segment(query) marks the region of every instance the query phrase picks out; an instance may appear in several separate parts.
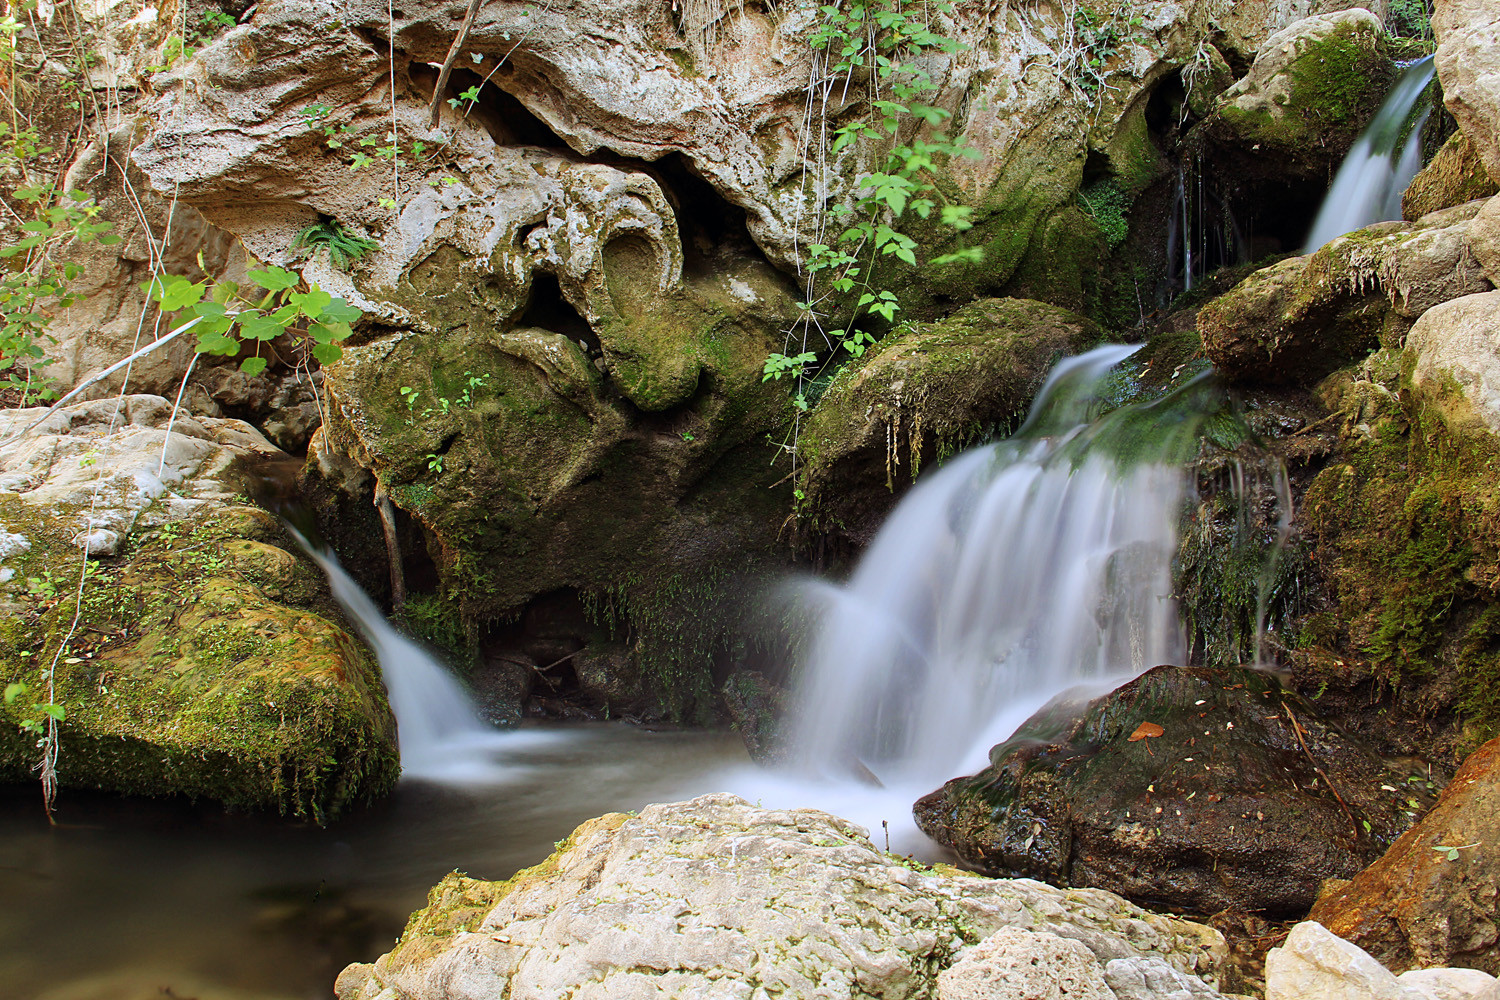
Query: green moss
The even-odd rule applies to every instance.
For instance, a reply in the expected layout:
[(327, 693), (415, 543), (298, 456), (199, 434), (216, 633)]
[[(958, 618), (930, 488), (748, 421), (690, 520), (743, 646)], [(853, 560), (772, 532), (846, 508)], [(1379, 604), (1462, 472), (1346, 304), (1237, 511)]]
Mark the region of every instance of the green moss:
[(1408, 410), (1405, 420), (1382, 420), (1372, 439), (1351, 450), (1344, 462), (1326, 468), (1310, 486), (1302, 507), (1316, 538), (1314, 553), (1335, 594), (1334, 616), (1313, 622), (1313, 641), (1368, 665), (1369, 671), (1391, 689), (1428, 689), (1427, 710), (1457, 709), (1487, 731), (1500, 724), (1500, 707), (1493, 693), (1500, 688), (1496, 608), (1500, 603), (1500, 451), (1488, 436), (1455, 437), (1436, 418)]
[[(80, 608), (71, 588), (24, 598), (18, 618), (27, 628), (0, 633), (0, 682), (21, 681), (35, 692), (44, 690), (41, 665), (50, 662), (78, 610), (80, 626), (58, 664), (55, 698), (68, 712), (60, 727), (62, 784), (146, 795), (180, 794), (214, 799), (232, 807), (274, 810), (322, 822), (390, 790), (399, 772), (392, 721), (374, 663), (349, 634), (325, 617), (331, 604), (325, 590), (308, 585), (312, 568), (259, 538), (280, 536), (271, 518), (247, 508), (169, 526), (143, 539), (123, 559), (102, 566), (85, 585)], [(0, 772), (17, 781), (29, 778), (35, 742), (16, 730), (29, 705), (0, 705)], [(66, 566), (75, 558), (64, 535), (44, 523), (30, 530), (34, 565)], [(6, 524), (27, 517), (23, 501), (0, 498)]]
[(1133, 201), (1113, 178), (1104, 178), (1079, 191), (1079, 198), (1086, 212), (1094, 221), (1109, 247), (1113, 249), (1121, 244), (1127, 236), (1129, 227), (1127, 216)]

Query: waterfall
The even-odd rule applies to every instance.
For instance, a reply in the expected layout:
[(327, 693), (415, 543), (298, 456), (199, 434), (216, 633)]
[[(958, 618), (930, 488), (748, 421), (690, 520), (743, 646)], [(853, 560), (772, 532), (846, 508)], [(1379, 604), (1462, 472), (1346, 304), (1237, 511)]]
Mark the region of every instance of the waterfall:
[(1108, 345), (1057, 365), (1016, 437), (963, 454), (921, 482), (900, 502), (845, 585), (805, 584), (799, 594), (816, 616), (816, 631), (800, 669), (790, 750), (803, 772), (874, 777), (881, 783), (933, 787), (978, 761), (1037, 705), (1059, 691), (1089, 681), (1112, 686), (1158, 663), (1181, 661), (1186, 646), (1172, 597), (1171, 562), (1177, 547), (1176, 525), (1187, 484), (1182, 462), (1195, 451), (1202, 422), (1223, 397), (1209, 375), (1153, 403), (1120, 408), (1097, 420), (1112, 372), (1135, 348)]
[(1337, 174), (1310, 232), (1304, 251), (1311, 254), (1335, 238), (1377, 222), (1401, 219), (1401, 195), (1421, 167), (1421, 136), (1431, 105), (1422, 110), (1407, 130), (1406, 124), (1436, 73), (1431, 55), (1408, 66), (1373, 118), (1351, 148)]
[(520, 734), (500, 732), (483, 721), (473, 701), (453, 675), (422, 646), (393, 628), (378, 607), (341, 566), (333, 552), (316, 545), (288, 525), (289, 532), (326, 574), (333, 597), (358, 628), (377, 658), (396, 722), (403, 777), (454, 783), (489, 783), (506, 776), (497, 759), (498, 751), (516, 746)]

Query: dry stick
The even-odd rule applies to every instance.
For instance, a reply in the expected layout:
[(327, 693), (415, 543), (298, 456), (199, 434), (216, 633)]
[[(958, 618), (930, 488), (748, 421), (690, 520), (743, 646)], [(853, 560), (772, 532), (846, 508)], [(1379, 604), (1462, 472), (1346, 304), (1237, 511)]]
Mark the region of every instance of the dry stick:
[(1291, 724), (1295, 736), (1317, 775), (1322, 779), (1333, 795), (1353, 826), (1356, 838), (1360, 836), (1362, 831), (1351, 810), (1329, 777), (1317, 764), (1304, 740), (1302, 728), (1296, 719), (1288, 705), (1283, 701), (1282, 706)]
[(454, 62), (462, 49), (481, 5), (482, 0), (470, 0), (465, 17), (442, 65), (430, 109), (429, 128), (434, 129), (438, 126), (443, 95), (451, 74)]
[(157, 340), (140, 349), (77, 386), (50, 406), (44, 414), (35, 421), (21, 430), (0, 441), (0, 446), (7, 445), (20, 438), (41, 424), (58, 409), (74, 397), (143, 356), (156, 350), (199, 323), (203, 317), (196, 317)]
[(201, 356), (201, 352), (196, 352), (192, 357), (181, 382), (180, 387), (168, 420), (157, 476), (162, 477), (173, 425), (190, 377), (195, 367), (197, 358)]
[(374, 503), (379, 513), (387, 552), (392, 593), (393, 614), (400, 614), (406, 602), (406, 591), (393, 505), (384, 487), (377, 482), (374, 499)]

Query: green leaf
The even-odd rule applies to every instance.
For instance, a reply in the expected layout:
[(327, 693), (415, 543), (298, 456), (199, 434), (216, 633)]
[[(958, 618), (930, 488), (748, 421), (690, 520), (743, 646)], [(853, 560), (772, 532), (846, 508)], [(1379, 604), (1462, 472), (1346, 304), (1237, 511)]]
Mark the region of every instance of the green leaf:
[(199, 335), (197, 343), (198, 352), (203, 353), (224, 356), (232, 356), (238, 353), (240, 348), (240, 342), (236, 339), (221, 332), (210, 331)]
[(250, 271), (248, 275), (252, 281), (268, 291), (272, 291), (288, 289), (296, 286), (300, 280), (298, 275), (278, 267), (270, 266), (269, 267)]
[(12, 704), (21, 695), (25, 693), (28, 689), (27, 685), (22, 682), (13, 682), (6, 685), (3, 696), (5, 704)]
[(260, 357), (247, 357), (241, 361), (239, 369), (248, 375), (253, 376), (258, 375), (265, 370), (268, 364), (268, 359)]
[(66, 714), (64, 705), (53, 703), (37, 705), (45, 715), (55, 721), (64, 721)]
[(337, 362), (342, 356), (342, 349), (335, 344), (314, 344), (310, 351), (320, 364), (327, 365)]
[(322, 314), (322, 310), (332, 303), (332, 295), (315, 286), (307, 292), (303, 293), (293, 292), (288, 297), (289, 302), (297, 306), (304, 315), (313, 320), (319, 319)]
[(170, 275), (155, 280), (148, 287), (151, 296), (164, 312), (176, 312), (199, 303), (207, 292), (207, 283), (194, 283), (182, 276)]
[(362, 310), (350, 304), (344, 299), (340, 297), (334, 297), (328, 305), (324, 307), (319, 318), (327, 322), (344, 323), (352, 323), (361, 318), (363, 314)]
[(241, 335), (247, 339), (262, 341), (270, 341), (285, 331), (286, 324), (278, 322), (274, 316), (262, 316), (253, 317), (241, 322)]

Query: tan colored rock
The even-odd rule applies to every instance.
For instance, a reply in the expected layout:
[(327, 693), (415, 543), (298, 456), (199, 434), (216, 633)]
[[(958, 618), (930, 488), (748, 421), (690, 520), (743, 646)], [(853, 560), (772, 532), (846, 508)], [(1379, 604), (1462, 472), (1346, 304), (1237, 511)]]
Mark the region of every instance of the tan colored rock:
[(958, 961), (938, 975), (937, 1000), (1117, 1000), (1097, 960), (1085, 945), (1047, 933), (1040, 933), (1014, 928), (1002, 928), (964, 953)]
[(1433, 307), (1422, 314), (1408, 335), (1406, 345), (1415, 360), (1412, 376), (1414, 390), (1430, 404), (1436, 406), (1450, 425), (1459, 430), (1484, 430), (1500, 435), (1500, 290), (1462, 297)]
[[(1500, 741), (1487, 742), (1466, 760), (1427, 815), (1393, 844), (1383, 857), (1336, 892), (1319, 900), (1311, 916), (1395, 969), (1460, 965), (1500, 974), (1500, 916), (1495, 905), (1500, 896)], [(1500, 309), (1500, 292), (1491, 293)]]
[(1431, 1000), (1500, 1000), (1500, 979), (1479, 970), (1457, 968), (1413, 969), (1396, 977), (1402, 985), (1416, 990)]
[(1413, 179), (1402, 196), (1402, 213), (1407, 220), (1415, 220), (1432, 212), (1496, 194), (1500, 186), (1489, 177), (1473, 143), (1461, 129), (1453, 133), (1430, 161)]
[(1470, 226), (1468, 234), (1469, 249), (1486, 276), (1493, 284), (1500, 285), (1500, 197), (1492, 197), (1483, 204)]
[(1297, 924), (1281, 947), (1271, 949), (1266, 958), (1266, 1000), (1427, 1000), (1417, 989), (1402, 985), (1393, 974), (1363, 950), (1332, 933), (1314, 920)]
[(1139, 955), (1156, 956), (1180, 972), (1213, 978), (1224, 955), (1222, 937), (1201, 925), (1147, 913), (1104, 891), (1063, 891), (1027, 880), (990, 880), (911, 868), (872, 847), (864, 831), (822, 811), (760, 809), (730, 795), (708, 795), (686, 802), (650, 806), (634, 817), (612, 814), (582, 825), (548, 861), (499, 884), (450, 875), (430, 894), (428, 907), (414, 915), (397, 948), (371, 965), (350, 966), (338, 979), (339, 1000), (539, 1000), (544, 997), (609, 998), (748, 998), (765, 994), (836, 1000), (874, 995), (894, 1000), (932, 995), (937, 977), (965, 944), (973, 945), (1006, 927), (1046, 940), (1080, 966)]
[(1474, 145), (1492, 180), (1500, 184), (1500, 9), (1490, 0), (1435, 0), (1432, 10), (1432, 27), (1438, 43), (1435, 62), (1447, 107)]
[(1105, 977), (1117, 1000), (1220, 1000), (1224, 996), (1197, 977), (1177, 971), (1161, 960), (1149, 957), (1110, 960), (1105, 967)]

